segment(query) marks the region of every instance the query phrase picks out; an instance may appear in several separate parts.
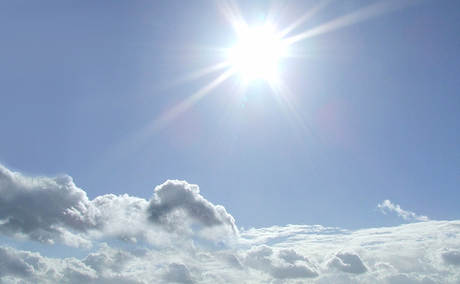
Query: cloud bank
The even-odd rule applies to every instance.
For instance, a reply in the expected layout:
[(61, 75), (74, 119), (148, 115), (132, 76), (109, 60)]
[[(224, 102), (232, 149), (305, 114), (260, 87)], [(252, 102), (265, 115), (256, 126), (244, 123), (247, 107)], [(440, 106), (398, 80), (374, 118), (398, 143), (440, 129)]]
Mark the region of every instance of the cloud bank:
[(455, 283), (460, 284), (460, 221), (430, 221), (385, 200), (378, 208), (396, 211), (402, 217), (417, 221), (425, 221), (384, 228), (373, 228), (350, 231), (344, 229), (302, 225), (277, 226), (265, 228), (237, 229), (234, 218), (222, 206), (213, 204), (200, 195), (198, 186), (182, 181), (170, 180), (155, 188), (150, 200), (126, 195), (105, 195), (89, 200), (85, 192), (76, 186), (69, 176), (64, 175), (53, 178), (43, 177), (30, 178), (11, 171), (0, 165), (0, 235), (23, 242), (36, 242), (51, 246), (60, 243), (86, 252), (83, 258), (68, 258), (48, 257), (35, 252), (0, 245), (0, 283), (297, 283)]

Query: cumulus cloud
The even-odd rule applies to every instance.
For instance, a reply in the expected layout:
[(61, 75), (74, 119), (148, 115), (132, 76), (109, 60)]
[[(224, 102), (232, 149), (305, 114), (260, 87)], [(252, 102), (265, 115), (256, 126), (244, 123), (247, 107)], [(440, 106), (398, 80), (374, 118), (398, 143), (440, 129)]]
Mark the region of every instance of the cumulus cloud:
[[(274, 251), (278, 249), (290, 249), (319, 263), (318, 277), (313, 278), (312, 283), (456, 283), (460, 280), (460, 272), (455, 264), (448, 261), (450, 255), (455, 256), (455, 251), (460, 245), (460, 221), (429, 221), (401, 225), (396, 227), (362, 229), (353, 231), (335, 228), (321, 228), (317, 226), (291, 225), (284, 227), (273, 227), (247, 230), (241, 232), (243, 246), (253, 243), (259, 244), (264, 240), (270, 243), (270, 248)], [(276, 238), (277, 233), (282, 237)]]
[(273, 249), (265, 245), (261, 245), (250, 249), (247, 253), (245, 260), (245, 264), (249, 267), (266, 272), (276, 279), (297, 278), (309, 278), (318, 276), (317, 272), (308, 259), (291, 249), (283, 249), (279, 251), (277, 255), (274, 254)]
[[(458, 284), (460, 280), (460, 221), (433, 221), (409, 223), (394, 227), (352, 230), (303, 225), (276, 226), (265, 228), (254, 228), (238, 231), (233, 218), (222, 206), (214, 205), (200, 195), (198, 187), (181, 181), (168, 181), (156, 187), (150, 200), (126, 195), (105, 195), (89, 200), (83, 190), (78, 188), (69, 176), (28, 178), (0, 166), (0, 233), (11, 238), (41, 242), (49, 246), (57, 242), (72, 246), (83, 247), (93, 244), (92, 250), (84, 258), (49, 258), (38, 253), (0, 246), (0, 283), (227, 283), (315, 283), (319, 284), (362, 283), (447, 283)], [(204, 235), (212, 231), (212, 241), (231, 236), (235, 240), (218, 247), (212, 242), (197, 242)], [(112, 239), (122, 240), (128, 243), (116, 242)], [(407, 212), (394, 205), (397, 210)]]
[[(71, 177), (64, 175), (53, 178), (42, 177), (32, 178), (25, 177), (18, 173), (14, 173), (0, 165), (0, 234), (16, 238), (29, 239), (46, 244), (51, 244), (58, 242), (77, 247), (90, 247), (94, 239), (113, 237), (128, 242), (135, 242), (142, 241), (156, 243), (169, 240), (174, 237), (166, 234), (177, 233), (191, 235), (196, 233), (203, 238), (227, 238), (238, 234), (233, 217), (227, 213), (224, 207), (212, 204), (200, 195), (198, 186), (178, 181), (168, 181), (157, 187), (150, 201), (125, 194), (120, 196), (110, 194), (97, 197), (93, 200), (89, 200), (85, 192), (74, 184)], [(191, 231), (191, 227), (195, 222), (202, 226), (196, 232)], [(214, 234), (202, 233), (206, 230), (211, 230)]]
[[(213, 228), (218, 227), (225, 230), (225, 234), (231, 233), (236, 234), (237, 230), (234, 219), (231, 215), (227, 213), (224, 207), (219, 205), (214, 205), (199, 194), (199, 189), (197, 185), (191, 185), (184, 181), (170, 180), (156, 187), (154, 196), (150, 201), (147, 210), (151, 221), (164, 227), (169, 231), (176, 231), (183, 232), (189, 228), (191, 223), (197, 223), (207, 228)], [(224, 229), (231, 230), (228, 232)]]
[(446, 263), (451, 264), (456, 266), (460, 266), (460, 249), (451, 249), (443, 248), (442, 254), (442, 258)]
[[(20, 251), (9, 248), (0, 247), (0, 283), (121, 283), (133, 284), (136, 283), (146, 283), (143, 281), (138, 281), (129, 273), (120, 273), (121, 271), (116, 269), (113, 272), (114, 261), (117, 260), (117, 255), (120, 251), (111, 250), (114, 258), (110, 260), (106, 259), (108, 247), (96, 253), (90, 255), (82, 261), (74, 258), (60, 259), (44, 257), (37, 253), (33, 253), (25, 251)], [(91, 266), (96, 262), (100, 261), (96, 268)], [(125, 269), (125, 262), (123, 262), (121, 266)]]
[(382, 213), (386, 214), (385, 208), (386, 209), (390, 211), (395, 211), (398, 215), (398, 216), (403, 218), (404, 220), (411, 221), (421, 221), (425, 222), (430, 220), (427, 216), (421, 216), (417, 215), (413, 212), (404, 210), (398, 205), (393, 204), (390, 200), (386, 200), (379, 204), (378, 203), (378, 207), (382, 212)]
[[(173, 247), (130, 249), (113, 248), (105, 244), (81, 260), (73, 258), (61, 259), (43, 257), (39, 254), (0, 247), (0, 279), (5, 283), (15, 283), (20, 280), (24, 283), (256, 283), (264, 282), (271, 283), (458, 283), (460, 272), (457, 268), (460, 227), (460, 221), (433, 221), (429, 222), (409, 224), (392, 228), (381, 228), (352, 231), (337, 230), (335, 234), (325, 231), (312, 234), (299, 226), (297, 233), (291, 226), (288, 238), (270, 245), (263, 244), (247, 248), (238, 244), (232, 248), (217, 251), (192, 247), (188, 250)], [(341, 252), (338, 248), (348, 248)]]
[(363, 261), (359, 255), (353, 252), (339, 252), (334, 254), (328, 259), (326, 263), (328, 267), (337, 269), (344, 272), (356, 274), (360, 274), (365, 273), (367, 269), (363, 262)]
[(89, 229), (98, 227), (91, 210), (90, 203), (84, 191), (76, 187), (69, 176), (62, 175), (53, 179), (44, 177), (40, 178), (27, 178), (17, 173), (12, 172), (0, 165), (0, 233), (18, 238), (25, 237), (44, 243), (51, 244), (57, 241), (76, 246), (88, 245), (88, 241), (77, 233), (84, 233)]
[(22, 278), (30, 278), (33, 274), (34, 270), (32, 265), (31, 265), (24, 259), (16, 257), (15, 252), (8, 248), (0, 247), (0, 277), (10, 276), (14, 276)]
[(194, 283), (191, 276), (190, 271), (187, 266), (181, 263), (174, 262), (169, 264), (169, 269), (167, 273), (164, 278), (166, 281), (171, 282), (188, 284), (189, 283)]

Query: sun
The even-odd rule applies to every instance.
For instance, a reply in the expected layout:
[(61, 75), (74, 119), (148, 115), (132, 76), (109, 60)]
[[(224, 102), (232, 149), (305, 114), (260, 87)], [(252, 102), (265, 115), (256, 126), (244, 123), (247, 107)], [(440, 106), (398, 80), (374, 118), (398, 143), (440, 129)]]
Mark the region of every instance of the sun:
[(276, 76), (280, 59), (284, 56), (285, 48), (281, 41), (272, 28), (264, 26), (266, 27), (245, 28), (238, 32), (239, 35), (239, 39), (237, 43), (229, 52), (229, 58), (232, 65), (245, 81), (251, 81), (257, 79), (265, 79), (270, 82)]
[(250, 28), (234, 0), (215, 0), (219, 8), (236, 32), (238, 39), (233, 47), (228, 46), (206, 49), (204, 50), (217, 50), (219, 62), (209, 65), (178, 78), (163, 86), (168, 88), (190, 82), (216, 72), (221, 73), (213, 79), (153, 120), (116, 150), (121, 154), (137, 147), (157, 132), (165, 128), (174, 120), (211, 93), (223, 83), (236, 75), (240, 75), (234, 89), (235, 98), (244, 98), (251, 81), (258, 79), (262, 79), (266, 81), (276, 99), (288, 116), (294, 118), (305, 131), (311, 132), (311, 127), (302, 121), (301, 115), (297, 108), (297, 104), (293, 100), (295, 96), (283, 79), (284, 75), (289, 74), (289, 61), (282, 65), (286, 68), (281, 73), (280, 62), (285, 59), (304, 59), (312, 55), (312, 51), (292, 47), (291, 45), (355, 24), (398, 10), (413, 4), (414, 1), (404, 1), (399, 5), (390, 5), (384, 0), (375, 2), (351, 13), (302, 31), (294, 33), (304, 23), (320, 12), (331, 1), (321, 1), (287, 26), (281, 27), (274, 19), (279, 17), (275, 9), (269, 8), (275, 14), (267, 15), (266, 20), (262, 25)]

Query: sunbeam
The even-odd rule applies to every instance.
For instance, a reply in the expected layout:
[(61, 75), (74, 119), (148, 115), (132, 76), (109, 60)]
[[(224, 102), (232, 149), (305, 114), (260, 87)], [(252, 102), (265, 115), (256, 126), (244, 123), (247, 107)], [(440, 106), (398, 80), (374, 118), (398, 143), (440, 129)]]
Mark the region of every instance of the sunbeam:
[(231, 61), (230, 60), (226, 60), (226, 61), (210, 66), (197, 70), (178, 78), (173, 80), (172, 82), (165, 83), (162, 88), (163, 89), (168, 89), (182, 84), (187, 83), (200, 78), (207, 75), (215, 72), (230, 66), (231, 65)]
[(281, 78), (277, 76), (277, 80), (270, 82), (270, 87), (274, 93), (275, 96), (282, 108), (285, 113), (286, 117), (294, 119), (295, 121), (290, 123), (293, 129), (297, 129), (298, 126), (311, 138), (313, 134), (310, 124), (309, 126), (302, 117), (297, 108), (295, 102), (292, 101), (295, 96), (291, 92), (289, 88)]
[(129, 153), (134, 151), (147, 142), (154, 134), (168, 126), (172, 121), (189, 109), (199, 101), (236, 72), (234, 67), (227, 70), (218, 77), (188, 97), (172, 108), (153, 120), (128, 139), (120, 143), (115, 147), (111, 149), (106, 153), (106, 157), (116, 156), (121, 158)]
[(153, 121), (153, 122), (149, 128), (156, 131), (161, 129), (178, 116), (190, 108), (205, 96), (211, 92), (215, 88), (235, 73), (235, 68), (230, 68), (218, 77), (187, 98), (170, 110), (166, 112), (162, 115)]
[(222, 14), (224, 15), (235, 30), (239, 30), (242, 26), (247, 28), (247, 25), (243, 16), (242, 15), (238, 6), (234, 0), (217, 0), (216, 3)]
[(283, 40), (284, 45), (290, 45), (299, 41), (330, 32), (342, 28), (380, 16), (420, 3), (425, 0), (410, 0), (404, 1), (388, 0), (374, 3), (359, 10), (331, 21), (327, 23), (290, 37)]
[(105, 284), (213, 284), (269, 283), (274, 284), (460, 284), (460, 79), (460, 0), (244, 0), (30, 1), (0, 0), (0, 60), (0, 284), (98, 283)]
[(330, 2), (331, 1), (322, 1), (314, 7), (308, 11), (290, 25), (284, 29), (278, 34), (279, 38), (283, 38), (289, 33), (296, 28), (306, 21), (310, 19), (314, 16)]
[(326, 23), (289, 37), (285, 37), (291, 32), (316, 15), (331, 1), (325, 1), (316, 5), (278, 33), (274, 30), (280, 30), (275, 23), (277, 9), (281, 9), (281, 2), (273, 2), (270, 8), (268, 16), (262, 26), (254, 27), (248, 26), (238, 6), (234, 0), (216, 0), (216, 5), (232, 26), (240, 38), (240, 43), (235, 47), (220, 50), (229, 58), (225, 61), (192, 72), (173, 81), (168, 87), (186, 83), (228, 67), (225, 72), (182, 101), (174, 107), (156, 118), (130, 138), (118, 146), (116, 152), (123, 155), (134, 150), (147, 141), (156, 133), (164, 128), (179, 116), (192, 107), (223, 82), (236, 73), (240, 73), (242, 79), (235, 91), (235, 101), (246, 92), (250, 81), (263, 78), (268, 84), (275, 97), (287, 116), (293, 118), (293, 124), (297, 124), (307, 133), (309, 137), (313, 137), (311, 126), (303, 120), (296, 104), (292, 101), (294, 97), (289, 88), (277, 72), (278, 61), (291, 55), (287, 49), (292, 44), (367, 20), (402, 9), (409, 6), (418, 4), (427, 0), (408, 0), (402, 1), (390, 0), (380, 1)]

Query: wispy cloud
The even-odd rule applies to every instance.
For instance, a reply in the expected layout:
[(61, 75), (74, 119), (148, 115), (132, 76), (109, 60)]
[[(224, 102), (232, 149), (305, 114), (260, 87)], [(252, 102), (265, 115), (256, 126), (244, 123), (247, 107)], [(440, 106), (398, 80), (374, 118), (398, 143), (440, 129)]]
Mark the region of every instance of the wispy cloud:
[(403, 218), (404, 220), (411, 221), (421, 221), (425, 222), (430, 220), (427, 216), (421, 216), (417, 215), (413, 212), (404, 210), (398, 205), (393, 204), (390, 200), (386, 200), (377, 206), (382, 212), (382, 213), (386, 214), (386, 209), (390, 211), (395, 211), (398, 215), (398, 216)]
[[(221, 206), (213, 204), (200, 195), (198, 186), (181, 181), (168, 181), (156, 187), (150, 200), (126, 195), (105, 195), (89, 200), (85, 192), (77, 187), (69, 176), (28, 178), (0, 166), (0, 234), (12, 238), (40, 242), (50, 247), (58, 242), (70, 246), (93, 248), (84, 258), (50, 258), (35, 252), (0, 246), (0, 283), (7, 283), (316, 283), (320, 284), (337, 283), (457, 283), (460, 278), (460, 221), (445, 221), (415, 222), (394, 227), (365, 229), (350, 231), (345, 229), (303, 225), (278, 226), (237, 230), (234, 218)], [(414, 220), (420, 217), (386, 201), (378, 208), (394, 211)], [(119, 246), (112, 239), (128, 242), (130, 246)]]

